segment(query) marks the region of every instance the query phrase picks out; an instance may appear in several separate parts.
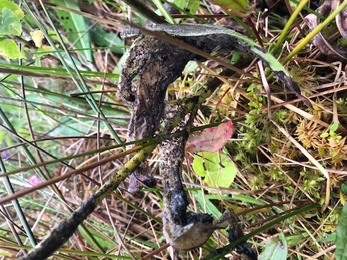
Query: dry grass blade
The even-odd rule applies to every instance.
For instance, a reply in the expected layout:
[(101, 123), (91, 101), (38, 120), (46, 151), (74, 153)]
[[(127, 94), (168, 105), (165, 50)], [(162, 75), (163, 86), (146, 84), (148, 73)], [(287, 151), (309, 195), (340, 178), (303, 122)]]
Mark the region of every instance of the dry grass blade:
[(280, 132), (282, 132), (285, 136), (287, 138), (305, 155), (311, 163), (315, 165), (319, 171), (323, 174), (326, 179), (326, 192), (324, 205), (321, 210), (321, 211), (325, 211), (327, 208), (329, 204), (330, 200), (331, 180), (329, 174), (325, 168), (308, 152), (305, 148), (282, 127), (278, 125), (275, 121), (271, 120), (272, 123), (278, 128)]

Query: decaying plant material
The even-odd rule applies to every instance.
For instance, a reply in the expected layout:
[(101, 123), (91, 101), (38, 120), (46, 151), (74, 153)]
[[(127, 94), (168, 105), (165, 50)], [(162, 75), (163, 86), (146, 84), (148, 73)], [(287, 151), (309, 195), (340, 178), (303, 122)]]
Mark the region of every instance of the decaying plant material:
[[(166, 135), (166, 139), (160, 146), (160, 168), (164, 186), (164, 212), (163, 216), (164, 232), (167, 240), (174, 249), (185, 251), (190, 250), (200, 246), (209, 238), (215, 229), (228, 227), (229, 214), (225, 213), (220, 220), (216, 221), (208, 214), (198, 214), (191, 212), (187, 212), (188, 203), (181, 179), (181, 174), (185, 145), (193, 119), (200, 104), (198, 96), (192, 97), (175, 104), (165, 104), (164, 95), (169, 84), (175, 80), (181, 73), (188, 61), (199, 56), (164, 42), (155, 37), (141, 34), (135, 41), (130, 50), (123, 69), (119, 84), (120, 93), (132, 113), (127, 141), (139, 140), (148, 137), (152, 137), (156, 134)], [(249, 51), (269, 64), (274, 71), (290, 90), (301, 97), (300, 90), (280, 64), (263, 49), (247, 38), (239, 35), (233, 31), (212, 26), (191, 25), (181, 26), (160, 26), (149, 28), (156, 31), (162, 30), (195, 47), (206, 52), (223, 52), (235, 50)], [(147, 164), (143, 163), (132, 175), (129, 188), (129, 192), (136, 192), (141, 186), (140, 182), (149, 177), (149, 168)], [(159, 127), (159, 122), (164, 122), (164, 128)], [(193, 103), (195, 107), (189, 107)], [(189, 119), (185, 118), (189, 113)]]
[[(178, 134), (172, 135), (160, 144), (160, 152), (161, 156), (160, 171), (163, 178), (164, 194), (164, 200), (163, 223), (164, 234), (167, 240), (174, 249), (181, 251), (187, 251), (200, 246), (210, 237), (214, 230), (226, 228), (228, 226), (230, 215), (227, 210), (219, 220), (214, 221), (212, 217), (208, 214), (199, 214), (192, 212), (187, 212), (188, 202), (181, 180), (182, 165), (185, 152), (185, 146), (188, 136), (187, 129), (190, 128), (197, 111), (197, 107), (201, 104), (197, 96), (182, 100), (181, 103), (168, 104), (166, 107), (163, 120), (166, 127), (163, 132), (168, 133), (173, 131)], [(172, 123), (176, 119), (181, 117), (181, 122), (177, 125)], [(189, 112), (189, 118), (185, 120), (183, 119), (187, 112)], [(195, 109), (191, 106), (195, 104)]]
[[(200, 57), (183, 49), (164, 42), (152, 36), (144, 35), (137, 31), (140, 36), (134, 41), (124, 65), (119, 84), (120, 94), (132, 112), (127, 141), (129, 142), (153, 136), (158, 129), (157, 129), (162, 113), (164, 102), (164, 95), (169, 84), (181, 75), (185, 65), (189, 60)], [(220, 54), (236, 50), (245, 52), (249, 51), (268, 65), (285, 85), (290, 90), (299, 97), (310, 107), (310, 103), (306, 98), (301, 95), (300, 90), (296, 83), (290, 78), (289, 74), (281, 64), (264, 49), (248, 38), (232, 30), (220, 27), (207, 25), (191, 25), (187, 24), (174, 26), (170, 25), (162, 25), (152, 26), (148, 28), (151, 32), (163, 31), (192, 46), (207, 53), (216, 52)], [(138, 191), (141, 183), (149, 179), (149, 171), (147, 163), (143, 163), (131, 177), (128, 191), (134, 193)], [(130, 29), (132, 35), (136, 30)]]
[[(131, 118), (128, 130), (127, 142), (154, 136), (157, 133), (160, 120), (162, 116), (164, 107), (164, 98), (166, 91), (168, 85), (180, 76), (187, 62), (195, 57), (195, 55), (172, 45), (163, 42), (158, 38), (150, 36), (140, 36), (134, 42), (124, 64), (119, 84), (120, 93), (131, 112)], [(130, 185), (128, 191), (134, 193), (138, 191), (142, 184), (150, 181), (149, 167), (147, 162), (143, 162), (130, 177)]]

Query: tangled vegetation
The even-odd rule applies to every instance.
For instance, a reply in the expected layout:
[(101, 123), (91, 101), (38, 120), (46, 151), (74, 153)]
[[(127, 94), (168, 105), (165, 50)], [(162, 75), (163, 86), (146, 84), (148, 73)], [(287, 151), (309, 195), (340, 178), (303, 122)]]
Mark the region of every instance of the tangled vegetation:
[[(191, 61), (178, 79), (170, 85), (165, 100), (178, 103), (204, 89), (211, 79), (218, 78), (220, 86), (206, 101), (196, 115), (192, 132), (213, 127), (224, 121), (232, 121), (234, 133), (222, 149), (212, 155), (186, 152), (182, 177), (189, 199), (191, 211), (207, 213), (218, 219), (226, 209), (233, 213), (235, 223), (230, 223), (229, 230), (217, 230), (201, 248), (179, 253), (182, 259), (236, 259), (245, 253), (228, 238), (239, 223), (243, 231), (233, 239), (240, 242), (245, 240), (260, 259), (346, 259), (341, 250), (347, 239), (342, 233), (346, 228), (343, 223), (346, 188), (347, 158), (347, 102), (345, 40), (338, 18), (325, 9), (337, 1), (304, 1), (286, 0), (274, 7), (267, 1), (228, 1), (240, 3), (231, 9), (221, 1), (173, 1), (164, 5), (161, 1), (147, 1), (135, 8), (132, 1), (61, 1), (51, 0), (43, 3), (5, 0), (0, 5), (0, 13), (4, 26), (0, 25), (0, 164), (2, 183), (0, 187), (1, 200), (0, 255), (7, 259), (22, 257), (94, 193), (123, 167), (132, 151), (128, 151), (126, 141), (130, 114), (118, 91), (117, 84), (126, 53), (134, 39), (122, 39), (119, 34), (127, 26), (126, 21), (142, 27), (149, 21), (175, 23), (206, 23), (229, 27), (246, 35), (263, 46), (284, 65), (300, 88), (302, 94), (311, 101), (309, 106), (285, 87), (277, 77), (249, 53), (232, 52), (217, 58), (211, 53), (211, 59)], [(129, 184), (128, 178), (98, 205), (63, 247), (53, 253), (53, 259), (169, 259), (169, 251), (162, 229), (163, 187), (158, 169), (159, 151), (155, 150), (148, 159), (153, 178), (158, 181), (157, 185), (150, 185), (134, 195), (127, 192)], [(134, 140), (135, 148), (143, 144), (143, 140)], [(220, 60), (231, 66), (226, 71)], [(347, 4), (344, 0), (341, 8), (335, 7), (336, 13)], [(176, 13), (166, 6), (176, 7)], [(230, 249), (220, 249), (231, 243)]]

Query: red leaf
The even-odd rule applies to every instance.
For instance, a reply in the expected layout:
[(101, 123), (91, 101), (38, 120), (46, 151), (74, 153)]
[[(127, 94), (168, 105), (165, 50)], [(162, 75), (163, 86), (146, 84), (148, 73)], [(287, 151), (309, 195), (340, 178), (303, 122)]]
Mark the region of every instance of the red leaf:
[(199, 133), (195, 133), (189, 136), (186, 147), (186, 152), (192, 153), (196, 153), (202, 151), (216, 152), (223, 148), (224, 146), (231, 137), (232, 136), (234, 127), (233, 126), (232, 121), (227, 121), (229, 122), (222, 123), (216, 127), (208, 128)]

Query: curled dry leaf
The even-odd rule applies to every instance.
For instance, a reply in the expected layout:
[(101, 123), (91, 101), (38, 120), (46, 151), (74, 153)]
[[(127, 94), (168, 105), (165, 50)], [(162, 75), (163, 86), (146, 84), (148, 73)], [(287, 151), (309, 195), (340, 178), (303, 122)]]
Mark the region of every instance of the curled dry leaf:
[[(330, 44), (320, 31), (314, 37), (312, 41), (313, 45), (314, 45), (319, 49), (322, 54), (335, 59), (343, 61), (347, 61), (347, 53), (345, 49), (339, 48)], [(347, 19), (346, 9), (344, 9), (343, 12), (336, 16), (336, 21), (339, 31), (342, 36), (346, 38), (347, 34), (347, 30), (345, 27), (345, 22)], [(333, 8), (336, 8), (335, 3), (337, 1), (326, 1), (315, 11), (323, 16), (327, 16)], [(306, 19), (308, 26), (311, 31), (316, 28), (319, 23), (319, 18), (314, 14), (310, 14), (306, 16)]]
[[(336, 19), (336, 23), (339, 31), (343, 38), (347, 39), (347, 8), (344, 8), (343, 11), (338, 14), (335, 19)], [(337, 8), (340, 3), (336, 0), (332, 1), (331, 2), (331, 9), (334, 10)]]
[(232, 122), (233, 121), (228, 121), (219, 125), (215, 127), (208, 128), (204, 130), (199, 133), (195, 133), (189, 136), (186, 147), (186, 153), (196, 153), (202, 151), (216, 152), (223, 148), (227, 141), (232, 137), (234, 128)]

